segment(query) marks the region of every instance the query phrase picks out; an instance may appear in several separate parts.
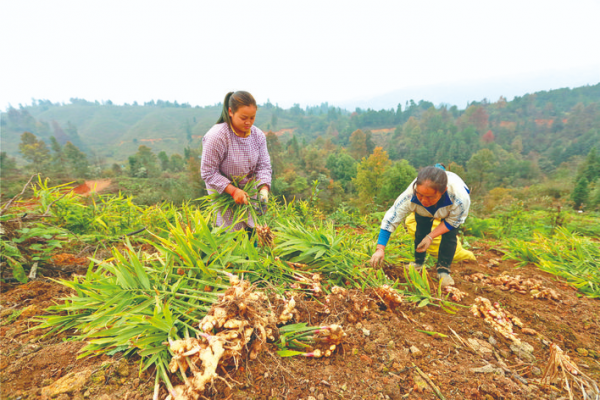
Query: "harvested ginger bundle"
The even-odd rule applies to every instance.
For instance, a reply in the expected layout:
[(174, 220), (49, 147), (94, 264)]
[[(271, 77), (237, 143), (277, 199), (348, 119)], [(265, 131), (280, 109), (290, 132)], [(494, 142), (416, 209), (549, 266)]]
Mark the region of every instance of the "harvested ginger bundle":
[(270, 228), (266, 225), (262, 226), (260, 225), (256, 225), (256, 229), (259, 245), (262, 247), (274, 247), (274, 241), (275, 237), (273, 233)]
[(520, 343), (520, 340), (518, 339), (513, 331), (513, 324), (522, 328), (523, 324), (519, 319), (500, 307), (499, 303), (495, 302), (493, 306), (487, 298), (477, 297), (470, 310), (475, 317), (481, 317), (499, 333), (504, 337), (516, 343)]

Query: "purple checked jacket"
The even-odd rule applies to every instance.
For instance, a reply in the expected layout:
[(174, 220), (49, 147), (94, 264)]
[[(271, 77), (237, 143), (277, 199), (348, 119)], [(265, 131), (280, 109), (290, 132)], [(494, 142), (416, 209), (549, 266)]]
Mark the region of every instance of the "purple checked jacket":
[[(244, 138), (237, 136), (232, 130), (227, 123), (221, 123), (213, 126), (202, 139), (203, 147), (201, 161), (201, 177), (205, 182), (209, 193), (222, 193), (234, 178), (243, 177), (239, 187), (243, 187), (249, 179), (253, 178), (261, 184), (271, 185), (272, 172), (265, 134), (259, 128), (252, 126), (250, 135)], [(231, 214), (229, 210), (223, 217), (219, 211), (217, 218), (217, 226), (232, 224)], [(233, 229), (238, 230), (247, 226), (254, 227), (254, 221), (250, 220), (236, 224)]]

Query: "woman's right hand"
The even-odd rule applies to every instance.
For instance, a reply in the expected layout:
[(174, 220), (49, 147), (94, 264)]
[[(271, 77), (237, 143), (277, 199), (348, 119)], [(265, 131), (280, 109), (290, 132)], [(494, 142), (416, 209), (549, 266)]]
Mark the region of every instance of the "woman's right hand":
[(237, 204), (248, 204), (248, 194), (244, 191), (238, 188), (236, 188), (231, 194), (231, 195), (236, 203)]
[(370, 263), (372, 268), (377, 268), (381, 266), (383, 262), (385, 254), (385, 252), (383, 248), (378, 248), (371, 258)]

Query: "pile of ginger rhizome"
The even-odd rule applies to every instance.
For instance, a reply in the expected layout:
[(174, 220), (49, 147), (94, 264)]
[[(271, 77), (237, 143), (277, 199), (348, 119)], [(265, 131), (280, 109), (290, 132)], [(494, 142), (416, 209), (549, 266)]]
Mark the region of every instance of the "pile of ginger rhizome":
[[(219, 298), (199, 324), (201, 333), (195, 338), (189, 338), (167, 342), (173, 355), (169, 366), (171, 374), (179, 372), (183, 380), (183, 384), (173, 387), (168, 399), (189, 400), (199, 399), (211, 384), (217, 379), (223, 380), (229, 385), (226, 379), (218, 375), (219, 367), (233, 366), (237, 368), (245, 358), (255, 359), (268, 342), (275, 342), (280, 335), (278, 326), (282, 326), (293, 320), (298, 320), (299, 314), (295, 307), (295, 299), (290, 296), (286, 297), (272, 293), (268, 295), (258, 290), (246, 280), (241, 280), (237, 276), (229, 274), (230, 286)], [(306, 348), (305, 356), (318, 358), (331, 356), (342, 343), (346, 335), (340, 325), (331, 325), (324, 327), (318, 327), (312, 331), (310, 346)]]

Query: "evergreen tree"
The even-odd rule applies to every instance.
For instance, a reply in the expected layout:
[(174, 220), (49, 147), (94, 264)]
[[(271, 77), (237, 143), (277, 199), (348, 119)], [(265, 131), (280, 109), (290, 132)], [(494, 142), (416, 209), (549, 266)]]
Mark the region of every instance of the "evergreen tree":
[(579, 210), (583, 204), (585, 204), (587, 200), (589, 192), (588, 187), (589, 182), (583, 175), (578, 181), (571, 195), (571, 200), (573, 201), (575, 210)]
[(587, 156), (584, 166), (583, 172), (583, 176), (590, 182), (594, 182), (600, 175), (600, 158), (597, 153), (596, 147), (592, 147)]

